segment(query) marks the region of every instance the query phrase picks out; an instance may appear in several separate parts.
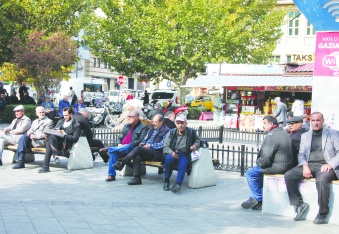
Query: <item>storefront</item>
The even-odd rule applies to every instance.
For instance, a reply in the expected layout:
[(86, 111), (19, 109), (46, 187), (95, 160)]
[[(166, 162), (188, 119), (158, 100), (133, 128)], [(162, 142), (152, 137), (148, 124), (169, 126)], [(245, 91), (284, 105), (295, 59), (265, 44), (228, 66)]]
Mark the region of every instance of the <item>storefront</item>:
[[(210, 87), (221, 86), (224, 90), (223, 96), (226, 101), (226, 106), (225, 110), (226, 114), (225, 119), (224, 126), (228, 128), (238, 128), (242, 130), (262, 129), (262, 118), (266, 115), (273, 114), (276, 105), (274, 101), (275, 97), (280, 97), (282, 101), (286, 102), (290, 108), (296, 99), (304, 100), (305, 113), (310, 114), (312, 95), (312, 83), (313, 77), (309, 72), (305, 74), (302, 69), (296, 72), (289, 72), (281, 71), (281, 65), (273, 69), (264, 65), (232, 65), (227, 69), (227, 63), (224, 68), (219, 71), (227, 70), (234, 73), (237, 71), (245, 74), (215, 74), (215, 72), (199, 77), (193, 81), (188, 83), (185, 87)], [(250, 75), (246, 75), (247, 72), (255, 73)]]

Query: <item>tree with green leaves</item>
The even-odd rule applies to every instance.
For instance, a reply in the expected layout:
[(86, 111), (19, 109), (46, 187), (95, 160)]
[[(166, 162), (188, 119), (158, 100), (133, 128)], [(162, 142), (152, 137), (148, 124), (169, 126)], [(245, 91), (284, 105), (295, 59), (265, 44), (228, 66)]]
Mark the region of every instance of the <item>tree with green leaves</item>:
[(286, 12), (275, 9), (277, 0), (139, 0), (111, 0), (105, 2), (100, 6), (105, 16), (95, 16), (86, 29), (88, 36), (85, 40), (95, 54), (108, 63), (118, 72), (128, 75), (139, 73), (146, 74), (148, 79), (157, 83), (164, 79), (171, 80), (179, 86), (185, 85), (188, 78), (195, 77), (204, 70), (207, 62), (247, 63), (260, 64), (267, 62), (278, 41), (282, 34), (281, 27)]

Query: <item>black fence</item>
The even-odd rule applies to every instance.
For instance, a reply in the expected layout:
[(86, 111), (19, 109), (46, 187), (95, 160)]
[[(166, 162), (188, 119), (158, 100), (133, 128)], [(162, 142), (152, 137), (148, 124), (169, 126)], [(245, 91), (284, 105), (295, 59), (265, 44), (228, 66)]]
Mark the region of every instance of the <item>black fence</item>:
[(253, 167), (258, 156), (259, 148), (249, 147), (245, 147), (245, 145), (238, 146), (234, 146), (216, 145), (212, 144), (209, 148), (211, 155), (214, 167), (217, 170), (223, 170), (227, 171), (240, 172), (242, 177), (247, 169)]

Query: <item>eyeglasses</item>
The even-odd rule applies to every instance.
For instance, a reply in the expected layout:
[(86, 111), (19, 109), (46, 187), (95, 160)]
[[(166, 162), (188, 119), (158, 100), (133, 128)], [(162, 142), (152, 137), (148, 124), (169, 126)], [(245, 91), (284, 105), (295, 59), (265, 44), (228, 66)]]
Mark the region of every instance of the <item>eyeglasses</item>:
[(289, 123), (289, 125), (294, 125), (299, 123), (300, 122), (296, 122), (292, 123)]
[(129, 118), (135, 117), (137, 116), (126, 116)]

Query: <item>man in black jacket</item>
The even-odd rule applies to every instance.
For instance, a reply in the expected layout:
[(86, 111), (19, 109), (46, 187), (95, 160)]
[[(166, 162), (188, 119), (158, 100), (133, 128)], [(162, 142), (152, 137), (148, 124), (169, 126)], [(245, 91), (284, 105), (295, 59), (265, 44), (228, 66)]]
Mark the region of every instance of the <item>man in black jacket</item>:
[(164, 116), (164, 122), (166, 126), (170, 129), (172, 129), (176, 128), (175, 121), (174, 123), (175, 117), (175, 116), (174, 112), (170, 111), (169, 111), (165, 113)]
[[(176, 117), (175, 121), (177, 128), (175, 129), (171, 129), (167, 135), (164, 142), (164, 154), (165, 160), (164, 164), (165, 172), (165, 182), (163, 186), (163, 190), (167, 191), (171, 190), (174, 194), (180, 192), (181, 188), (182, 181), (183, 181), (188, 163), (190, 162), (191, 152), (197, 150), (200, 145), (200, 138), (196, 130), (191, 128), (187, 127), (187, 120), (186, 116), (180, 115)], [(170, 190), (170, 178), (172, 174), (175, 164), (177, 164), (178, 172), (176, 182)]]
[(132, 161), (133, 159), (133, 178), (128, 183), (128, 185), (137, 185), (142, 184), (140, 175), (141, 167), (141, 161), (156, 161), (163, 162), (163, 152), (164, 140), (167, 134), (170, 129), (164, 124), (164, 119), (162, 115), (158, 114), (153, 117), (152, 123), (154, 123), (147, 133), (146, 136), (140, 144), (140, 145), (135, 148), (123, 159), (121, 163), (116, 163), (114, 166), (115, 169), (120, 170), (124, 167), (124, 165)]
[[(80, 124), (81, 128), (85, 133), (87, 140), (91, 148), (92, 147), (98, 147), (99, 149), (104, 148), (103, 142), (97, 139), (93, 139), (93, 132), (92, 132), (88, 118), (89, 112), (86, 108), (80, 108), (78, 112), (77, 113), (73, 115), (73, 119), (74, 119)], [(108, 161), (109, 157), (107, 154), (108, 153), (99, 153), (105, 163), (109, 162)], [(93, 160), (94, 162), (95, 158), (93, 155)]]
[(60, 137), (55, 135), (49, 135), (48, 140), (46, 143), (46, 151), (45, 155), (44, 164), (42, 168), (40, 168), (39, 173), (45, 173), (50, 172), (49, 165), (52, 154), (54, 156), (63, 156), (68, 157), (67, 151), (78, 141), (81, 134), (81, 128), (80, 124), (73, 119), (72, 116), (73, 110), (69, 107), (65, 107), (63, 110), (63, 115), (64, 119), (59, 120), (54, 129), (57, 129), (64, 137)]
[(289, 129), (290, 137), (292, 141), (293, 159), (294, 159), (293, 163), (293, 167), (297, 166), (298, 162), (298, 155), (300, 147), (301, 135), (307, 131), (306, 129), (302, 127), (303, 120), (300, 116), (297, 116), (293, 117), (287, 121)]
[(130, 152), (137, 146), (139, 145), (146, 135), (148, 130), (148, 127), (142, 123), (139, 118), (139, 112), (135, 110), (129, 112), (128, 119), (129, 123), (124, 126), (117, 140), (118, 146), (105, 148), (99, 150), (100, 153), (104, 153), (108, 152), (110, 156), (109, 160), (108, 171), (108, 176), (105, 182), (110, 182), (115, 180), (116, 172), (114, 168), (114, 164), (116, 163), (118, 157), (121, 158), (126, 156)]

